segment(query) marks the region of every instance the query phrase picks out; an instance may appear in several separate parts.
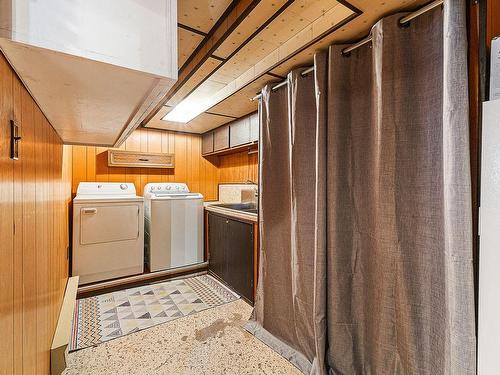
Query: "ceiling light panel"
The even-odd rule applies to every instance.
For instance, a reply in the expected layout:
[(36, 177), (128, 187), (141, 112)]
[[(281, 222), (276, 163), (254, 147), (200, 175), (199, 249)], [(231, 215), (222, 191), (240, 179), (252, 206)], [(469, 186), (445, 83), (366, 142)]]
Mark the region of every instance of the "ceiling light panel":
[(167, 105), (171, 106), (175, 106), (178, 104), (186, 97), (208, 76), (222, 63), (221, 61), (213, 58), (208, 58), (202, 65), (189, 79), (184, 85), (177, 90), (167, 103)]

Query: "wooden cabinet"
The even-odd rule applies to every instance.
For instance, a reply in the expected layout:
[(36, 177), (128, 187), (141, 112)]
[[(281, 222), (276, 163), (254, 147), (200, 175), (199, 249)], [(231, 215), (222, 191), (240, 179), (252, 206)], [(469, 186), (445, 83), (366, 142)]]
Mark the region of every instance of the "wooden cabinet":
[(208, 154), (213, 152), (214, 150), (214, 134), (213, 132), (209, 132), (202, 135), (202, 154)]
[(250, 150), (257, 149), (257, 143), (259, 139), (259, 116), (257, 111), (251, 115), (238, 119), (230, 123), (203, 134), (202, 139), (202, 155), (210, 155), (215, 154), (219, 155), (242, 151), (245, 147)]
[(224, 281), (227, 275), (226, 268), (225, 255), (227, 246), (224, 245), (227, 237), (226, 235), (229, 229), (228, 220), (224, 217), (209, 213), (208, 218), (209, 231), (208, 233), (209, 255), (209, 270)]
[(226, 279), (228, 284), (233, 287), (240, 294), (249, 300), (253, 302), (253, 225), (235, 220), (229, 220), (229, 231), (226, 242), (228, 246), (226, 250), (226, 258), (227, 272)]
[(213, 148), (213, 152), (223, 150), (229, 148), (229, 134), (230, 130), (229, 125), (227, 125), (218, 128), (214, 130), (213, 135), (214, 139), (213, 140), (214, 145)]
[(174, 154), (127, 151), (121, 150), (111, 149), (107, 151), (108, 157), (108, 167), (129, 167), (152, 168), (174, 168)]
[(245, 117), (234, 122), (230, 124), (230, 148), (235, 147), (250, 143), (251, 142), (250, 137), (250, 117)]
[(226, 283), (238, 293), (249, 301), (253, 302), (254, 298), (254, 227), (255, 225), (210, 212), (208, 212), (208, 219), (209, 271)]
[(259, 121), (259, 116), (258, 112), (256, 112), (251, 115), (249, 119), (250, 127), (250, 141), (253, 142), (258, 142), (259, 140), (259, 130), (260, 126)]

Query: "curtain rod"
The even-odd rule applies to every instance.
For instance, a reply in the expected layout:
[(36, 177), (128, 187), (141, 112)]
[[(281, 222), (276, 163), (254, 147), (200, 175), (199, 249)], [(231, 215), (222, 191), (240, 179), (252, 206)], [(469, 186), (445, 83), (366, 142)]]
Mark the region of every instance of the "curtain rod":
[[(274, 91), (283, 86), (287, 85), (288, 81), (286, 80), (274, 85), (271, 90)], [(309, 73), (314, 71), (315, 70), (314, 66), (310, 66), (312, 67), (305, 68), (301, 73), (302, 76), (306, 76)], [(261, 94), (259, 93), (254, 97), (249, 100), (254, 101), (261, 98)]]
[[(403, 25), (423, 14), (443, 4), (445, 0), (436, 0), (411, 13), (404, 17), (399, 20), (400, 25)], [(368, 36), (356, 43), (350, 46), (343, 49), (341, 54), (345, 55), (358, 48), (366, 44), (371, 43), (372, 39), (371, 31)], [(314, 66), (311, 66), (302, 71), (300, 75), (304, 76), (311, 72), (315, 70)], [(272, 87), (273, 91), (287, 84), (287, 81), (285, 80)], [(253, 101), (261, 98), (261, 93), (249, 100)]]
[[(400, 25), (403, 25), (407, 23), (421, 15), (443, 4), (444, 0), (437, 0), (432, 2), (412, 13), (404, 17), (399, 20)], [(371, 32), (367, 37), (356, 43), (342, 50), (342, 54), (345, 55), (358, 48), (372, 41), (372, 37)]]

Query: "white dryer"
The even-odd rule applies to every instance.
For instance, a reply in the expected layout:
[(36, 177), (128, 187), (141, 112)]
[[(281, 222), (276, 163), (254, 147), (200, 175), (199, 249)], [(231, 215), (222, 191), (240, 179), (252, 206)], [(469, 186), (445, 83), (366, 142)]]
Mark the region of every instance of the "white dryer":
[(185, 183), (150, 183), (145, 186), (144, 192), (145, 206), (145, 243), (146, 261), (151, 272), (186, 266), (203, 262), (203, 196), (199, 193), (191, 193)]
[(142, 273), (144, 269), (144, 206), (143, 197), (137, 196), (133, 183), (107, 183), (81, 182), (78, 187), (77, 194), (73, 201), (73, 238), (72, 261), (72, 275), (80, 275), (80, 284), (84, 284), (131, 275)]

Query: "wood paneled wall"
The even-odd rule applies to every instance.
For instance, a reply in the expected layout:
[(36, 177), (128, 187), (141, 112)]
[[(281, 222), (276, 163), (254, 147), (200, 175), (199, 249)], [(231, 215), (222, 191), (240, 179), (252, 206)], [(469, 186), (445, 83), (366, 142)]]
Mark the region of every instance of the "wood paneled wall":
[(107, 167), (107, 148), (88, 146), (73, 146), (73, 173), (72, 192), (74, 196), (79, 183), (83, 181), (114, 182), (134, 182), (138, 194), (142, 196), (144, 186), (150, 182), (186, 182), (191, 191), (202, 193), (206, 201), (217, 199), (217, 187), (218, 183), (256, 181), (258, 173), (257, 168), (257, 154), (249, 154), (244, 152), (207, 159), (201, 156), (201, 139), (200, 135), (141, 128), (133, 133), (120, 148), (125, 150), (175, 153), (175, 169), (130, 168), (112, 167)]
[[(0, 53), (0, 201), (1, 205), (0, 240), (0, 374), (49, 374), (50, 348), (66, 284), (68, 273), (67, 249), (68, 245), (68, 206), (71, 196), (71, 147), (62, 145), (61, 141), (3, 56)], [(10, 160), (10, 121), (13, 117), (19, 123), (22, 137), (19, 161)]]
[(251, 181), (258, 182), (258, 153), (252, 153), (250, 154), (246, 151), (240, 153), (225, 155), (220, 157), (218, 164), (219, 175), (218, 182), (221, 183), (230, 183)]
[(73, 194), (75, 194), (79, 183), (83, 181), (114, 182), (133, 182), (139, 195), (143, 195), (143, 187), (150, 182), (183, 182), (187, 183), (191, 191), (201, 192), (207, 201), (216, 199), (216, 190), (218, 174), (217, 166), (201, 156), (201, 136), (184, 133), (178, 133), (144, 128), (140, 128), (133, 133), (120, 148), (124, 150), (175, 153), (175, 169), (130, 168), (112, 167), (107, 167), (107, 148), (84, 146), (73, 146)]

